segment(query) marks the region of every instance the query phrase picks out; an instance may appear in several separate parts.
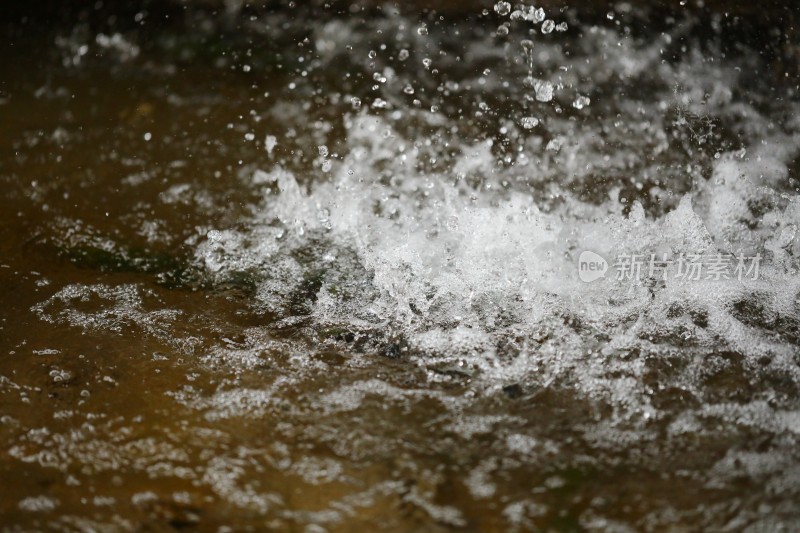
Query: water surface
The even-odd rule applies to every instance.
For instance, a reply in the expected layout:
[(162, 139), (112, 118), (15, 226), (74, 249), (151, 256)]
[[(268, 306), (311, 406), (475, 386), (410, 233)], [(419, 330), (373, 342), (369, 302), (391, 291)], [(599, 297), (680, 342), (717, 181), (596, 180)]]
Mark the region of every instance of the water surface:
[[(154, 5), (145, 11), (99, 8), (52, 24), (35, 17), (6, 25), (0, 88), (0, 203), (0, 515), (4, 529), (15, 530), (392, 531), (534, 531), (790, 530), (800, 517), (798, 323), (800, 317), (797, 51), (790, 27), (728, 13), (662, 12), (620, 4), (606, 12), (554, 8), (516, 13), (503, 5), (447, 16), (414, 10), (215, 10)], [(658, 275), (581, 282), (577, 258), (588, 249), (612, 260), (634, 254), (760, 256), (759, 276), (690, 280)]]

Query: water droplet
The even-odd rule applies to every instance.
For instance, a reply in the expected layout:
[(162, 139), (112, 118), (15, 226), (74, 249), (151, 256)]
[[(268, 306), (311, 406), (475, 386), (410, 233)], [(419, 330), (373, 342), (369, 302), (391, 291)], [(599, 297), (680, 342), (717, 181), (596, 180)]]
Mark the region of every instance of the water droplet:
[(554, 30), (555, 26), (555, 22), (551, 19), (549, 19), (543, 22), (541, 29), (542, 33), (547, 34), (551, 33)]
[(579, 110), (582, 109), (587, 106), (591, 103), (590, 98), (587, 97), (582, 95), (579, 95), (573, 103), (573, 107)]
[(504, 1), (500, 1), (495, 4), (494, 8), (495, 12), (501, 16), (505, 16), (508, 15), (511, 9), (511, 5), (510, 2)]
[(530, 55), (534, 47), (534, 42), (530, 40), (526, 39), (521, 41), (521, 45), (524, 51), (527, 55)]
[(533, 84), (535, 93), (535, 97), (537, 101), (544, 102), (550, 102), (553, 98), (554, 87), (551, 82), (544, 80), (534, 80)]
[(539, 124), (540, 120), (534, 117), (527, 116), (520, 119), (520, 125), (525, 129), (529, 130), (535, 128)]
[(277, 140), (276, 136), (268, 135), (265, 140), (265, 147), (268, 153), (271, 154), (277, 144)]

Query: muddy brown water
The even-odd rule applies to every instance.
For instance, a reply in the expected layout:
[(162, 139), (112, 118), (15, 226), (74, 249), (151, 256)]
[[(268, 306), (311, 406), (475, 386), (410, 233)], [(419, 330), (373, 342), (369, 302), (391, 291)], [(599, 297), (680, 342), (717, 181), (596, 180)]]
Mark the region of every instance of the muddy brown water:
[[(731, 449), (761, 450), (790, 445), (791, 436), (733, 426), (663, 438), (672, 419), (663, 418), (648, 436), (608, 448), (589, 441), (583, 429), (608, 415), (607, 408), (568, 390), (506, 383), (495, 390), (475, 389), (468, 371), (412, 365), (387, 345), (363, 348), (350, 331), (319, 330), (301, 318), (291, 323), (252, 304), (253, 284), (246, 279), (214, 285), (195, 270), (194, 247), (207, 229), (241, 225), (259, 196), (243, 177), (275, 163), (261, 143), (264, 132), (284, 132), (286, 124), (265, 111), (279, 101), (307, 103), (320, 120), (340, 112), (327, 106), (326, 92), (369, 92), (368, 82), (342, 80), (336, 71), (313, 74), (322, 92), (296, 94), (286, 88), (298, 76), (277, 66), (289, 62), (303, 32), (290, 17), (278, 40), (260, 33), (252, 47), (243, 36), (231, 36), (226, 14), (176, 12), (192, 23), (144, 26), (130, 58), (130, 39), (115, 48), (97, 48), (96, 34), (114, 29), (72, 19), (70, 23), (8, 22), (0, 77), (0, 526), (3, 530), (144, 531), (466, 531), (699, 530), (726, 525), (732, 532), (767, 519), (786, 525), (800, 517), (795, 496), (780, 494), (780, 483), (746, 474), (728, 484), (712, 484), (704, 474)], [(300, 131), (297, 142), (282, 137), (274, 155), (289, 167), (304, 168), (314, 156), (313, 134)], [(727, 369), (710, 377), (712, 391), (735, 402), (750, 386), (733, 358)], [(678, 387), (658, 395), (659, 406), (678, 414), (698, 400)], [(666, 363), (650, 373), (654, 381), (672, 371)], [(259, 143), (244, 136), (257, 130)]]

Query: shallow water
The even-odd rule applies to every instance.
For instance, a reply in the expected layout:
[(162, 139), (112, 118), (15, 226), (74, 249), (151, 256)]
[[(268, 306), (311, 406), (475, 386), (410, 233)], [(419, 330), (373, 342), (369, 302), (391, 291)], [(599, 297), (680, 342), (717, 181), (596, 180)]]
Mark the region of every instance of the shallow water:
[[(92, 14), (57, 24), (9, 23), (2, 61), (0, 155), (0, 317), (0, 521), (5, 529), (109, 530), (444, 531), (530, 531), (790, 530), (800, 517), (800, 368), (800, 252), (797, 165), (800, 136), (796, 41), (779, 25), (771, 33), (735, 17), (656, 13), (622, 4), (601, 18), (577, 9), (515, 14), (503, 7), (443, 17), (412, 12), (353, 12), (160, 10)], [(759, 257), (759, 271), (691, 280), (678, 274), (678, 257)], [(618, 280), (615, 260), (633, 255), (666, 257), (671, 269)], [(610, 263), (604, 278), (583, 282), (577, 265), (583, 251), (597, 252)]]

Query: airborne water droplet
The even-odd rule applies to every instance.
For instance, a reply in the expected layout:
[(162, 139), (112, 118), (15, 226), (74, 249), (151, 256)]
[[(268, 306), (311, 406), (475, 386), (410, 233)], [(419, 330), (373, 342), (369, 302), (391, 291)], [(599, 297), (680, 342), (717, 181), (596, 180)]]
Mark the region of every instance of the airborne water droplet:
[(271, 135), (267, 135), (265, 139), (265, 147), (268, 153), (271, 155), (274, 149), (277, 144), (277, 139), (276, 137)]
[(548, 81), (544, 80), (534, 80), (533, 84), (535, 93), (535, 97), (537, 101), (544, 102), (548, 102), (553, 99), (553, 95), (554, 87), (552, 83)]
[(591, 101), (588, 97), (581, 95), (579, 95), (573, 103), (573, 107), (579, 110), (589, 105)]
[(526, 39), (521, 41), (521, 45), (525, 53), (528, 55), (533, 51), (534, 45), (533, 41)]
[(508, 15), (511, 9), (511, 4), (506, 1), (500, 1), (495, 4), (494, 8), (495, 12), (501, 16), (505, 16)]

